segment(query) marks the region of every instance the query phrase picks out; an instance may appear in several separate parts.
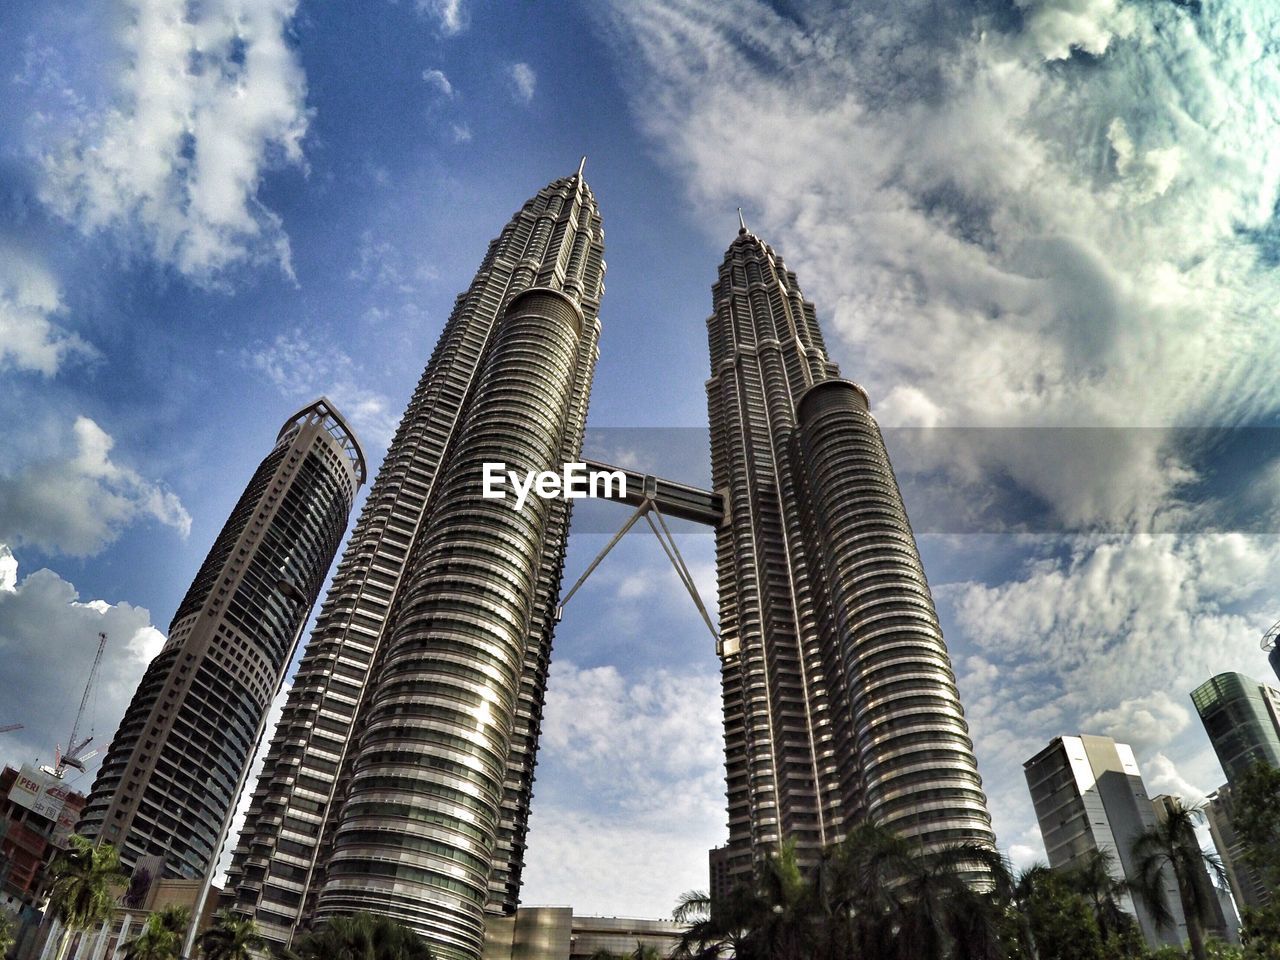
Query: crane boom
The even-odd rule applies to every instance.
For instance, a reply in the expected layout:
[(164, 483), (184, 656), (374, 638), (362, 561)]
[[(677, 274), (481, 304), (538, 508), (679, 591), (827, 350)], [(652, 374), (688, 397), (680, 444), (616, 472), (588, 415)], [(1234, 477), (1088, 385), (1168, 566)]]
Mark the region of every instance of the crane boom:
[(21, 723), (13, 723), (0, 726), (0, 733), (10, 732), (16, 730), (23, 729), (24, 725)]
[(90, 736), (81, 741), (76, 741), (92, 689), (99, 673), (107, 638), (106, 632), (99, 632), (98, 637), (98, 647), (67, 742), (68, 748), (65, 754), (59, 753), (53, 772), (59, 779), (64, 775), (67, 766), (84, 771), (83, 761), (88, 757), (81, 757), (80, 753), (94, 737)]

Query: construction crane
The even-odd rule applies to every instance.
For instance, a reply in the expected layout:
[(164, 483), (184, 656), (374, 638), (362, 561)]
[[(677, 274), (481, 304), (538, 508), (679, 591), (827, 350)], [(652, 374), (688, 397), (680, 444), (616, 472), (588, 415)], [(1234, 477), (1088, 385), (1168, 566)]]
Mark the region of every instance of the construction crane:
[(10, 732), (24, 728), (23, 723), (14, 723), (0, 726), (0, 733)]
[(62, 780), (68, 767), (84, 773), (86, 769), (85, 763), (97, 754), (96, 750), (85, 753), (85, 749), (93, 740), (92, 734), (78, 742), (79, 730), (89, 700), (90, 694), (99, 673), (108, 634), (99, 632), (98, 637), (98, 647), (71, 731), (67, 741), (68, 747), (64, 754), (59, 744), (55, 754), (55, 764), (41, 767), (41, 771)]

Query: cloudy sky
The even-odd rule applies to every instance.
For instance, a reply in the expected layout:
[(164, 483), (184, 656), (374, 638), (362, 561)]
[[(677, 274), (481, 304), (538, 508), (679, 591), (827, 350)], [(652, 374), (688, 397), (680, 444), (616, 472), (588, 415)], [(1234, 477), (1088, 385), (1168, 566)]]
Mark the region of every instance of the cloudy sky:
[[(1272, 439), (1280, 406), (1280, 223), (1275, 219), (1280, 172), (1280, 12), (1267, 0), (865, 0), (855, 5), (734, 0), (577, 0), (561, 3), (407, 0), (344, 4), (274, 0), (29, 0), (0, 8), (0, 432), (0, 721), (27, 725), (0, 738), (0, 761), (48, 759), (70, 728), (99, 629), (111, 638), (89, 719), (104, 747), (185, 588), (251, 471), (292, 409), (324, 392), (351, 417), (376, 464), (453, 301), (508, 215), (546, 181), (573, 171), (582, 153), (605, 218), (608, 293), (591, 420), (601, 446), (686, 480), (705, 481), (705, 320), (716, 266), (736, 230), (736, 206), (799, 274), (845, 373), (867, 387), (898, 466), (951, 646), (1002, 846), (1021, 865), (1043, 856), (1020, 765), (1057, 733), (1102, 732), (1133, 743), (1152, 791), (1199, 796), (1223, 780), (1187, 695), (1202, 680), (1226, 669), (1267, 677), (1257, 638), (1280, 613), (1280, 450)], [(682, 890), (706, 885), (705, 850), (725, 838), (716, 662), (709, 637), (652, 538), (633, 537), (573, 601), (558, 635), (533, 812), (525, 900), (611, 914), (664, 915)], [(575, 577), (622, 515), (584, 511), (569, 554)], [(705, 590), (712, 590), (710, 537), (690, 533), (682, 543)], [(679, 444), (623, 428), (679, 428)]]

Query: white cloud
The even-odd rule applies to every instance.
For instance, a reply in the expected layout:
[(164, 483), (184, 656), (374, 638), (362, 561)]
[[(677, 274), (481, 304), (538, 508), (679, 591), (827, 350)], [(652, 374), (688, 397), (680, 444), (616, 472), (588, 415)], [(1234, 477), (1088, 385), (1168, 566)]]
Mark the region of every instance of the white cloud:
[(1144, 696), (1128, 699), (1111, 708), (1097, 711), (1083, 720), (1080, 726), (1083, 732), (1101, 734), (1131, 745), (1141, 752), (1150, 744), (1166, 744), (1187, 728), (1191, 720), (1189, 708), (1176, 701), (1164, 690)]
[(348, 274), (349, 279), (361, 282), (375, 289), (382, 289), (406, 295), (416, 293), (416, 288), (413, 275), (417, 272), (409, 269), (397, 247), (388, 241), (376, 239), (372, 230), (364, 230), (357, 248), (357, 261)]
[(453, 142), (459, 144), (470, 142), (474, 137), (469, 127), (465, 124), (453, 124), (451, 127), (451, 134)]
[(1163, 753), (1157, 753), (1143, 768), (1144, 782), (1148, 789), (1148, 794), (1153, 797), (1163, 794), (1173, 795), (1194, 804), (1203, 803), (1208, 791), (1193, 784), (1183, 777), (1174, 762)]
[(0, 242), (0, 370), (8, 368), (38, 372), (47, 377), (54, 375), (66, 360), (73, 357), (92, 357), (97, 352), (77, 336), (64, 332), (52, 319), (64, 311), (59, 285), (48, 269), (26, 252), (7, 242)]
[(423, 71), (422, 79), (428, 86), (447, 98), (451, 98), (455, 92), (453, 86), (442, 70), (432, 68)]
[(9, 474), (0, 474), (0, 541), (37, 547), (47, 552), (83, 556), (95, 554), (117, 538), (125, 526), (142, 519), (151, 519), (178, 530), (184, 537), (190, 532), (191, 518), (176, 494), (109, 458), (115, 441), (94, 421), (81, 415), (68, 433), (49, 438), (48, 446), (59, 452), (21, 466)]
[(527, 103), (531, 101), (535, 93), (537, 77), (535, 71), (528, 64), (522, 62), (513, 64), (509, 69), (508, 73), (513, 87), (513, 91), (518, 100)]
[(469, 16), (463, 0), (416, 0), (416, 8), (419, 13), (433, 20), (444, 36), (454, 36), (465, 30), (469, 24)]
[[(1265, 250), (1280, 189), (1280, 144), (1257, 138), (1258, 117), (1280, 117), (1280, 69), (1256, 52), (1280, 41), (1280, 27), (1262, 2), (1240, 3), (1203, 17), (1178, 4), (1131, 5), (1114, 0), (1026, 0), (1022, 18), (992, 19), (975, 7), (953, 6), (942, 16), (925, 0), (871, 0), (852, 17), (836, 4), (810, 4), (785, 16), (758, 0), (669, 4), (657, 0), (616, 0), (599, 16), (622, 64), (635, 114), (670, 166), (684, 178), (696, 211), (726, 242), (733, 237), (735, 205), (755, 210), (751, 226), (785, 254), (824, 319), (832, 353), (868, 390), (882, 422), (954, 426), (1073, 426), (1115, 428), (1115, 456), (1085, 445), (1020, 449), (1016, 434), (991, 430), (975, 450), (951, 450), (940, 437), (937, 463), (983, 480), (1009, 477), (1071, 524), (1120, 522), (1130, 529), (1168, 529), (1159, 520), (1197, 474), (1173, 433), (1122, 428), (1247, 422), (1280, 408), (1280, 329), (1272, 320), (1280, 279)], [(1091, 55), (1051, 64), (1074, 48)]]
[(724, 841), (724, 793), (719, 680), (715, 675), (681, 675), (658, 669), (627, 678), (612, 666), (583, 669), (568, 661), (553, 664), (544, 717), (540, 763), (563, 769), (545, 782), (532, 809), (524, 897), (527, 902), (570, 902), (582, 913), (668, 917), (681, 891), (707, 888), (707, 849)]
[(369, 379), (348, 354), (330, 343), (319, 334), (296, 328), (277, 335), (269, 344), (261, 344), (244, 355), (246, 364), (264, 375), (283, 395), (298, 401), (310, 401), (321, 395), (327, 396), (359, 434), (362, 445), (369, 451), (382, 450), (389, 442), (398, 420), (390, 402), (385, 396), (366, 385)]
[(260, 203), (258, 193), (265, 171), (282, 163), (300, 165), (307, 121), (305, 76), (286, 34), (297, 0), (229, 0), (193, 5), (183, 0), (122, 0), (122, 50), (114, 105), (101, 114), (81, 116), (68, 141), (45, 145), (43, 201), (87, 233), (110, 228), (138, 231), (145, 248), (158, 259), (201, 283), (213, 283), (226, 269), (242, 263), (272, 261), (291, 276), (290, 247), (279, 217)]
[(1059, 734), (1100, 733), (1131, 744), (1146, 774), (1149, 793), (1170, 792), (1195, 799), (1218, 785), (1222, 775), (1189, 700), (1190, 691), (1213, 675), (1231, 670), (1258, 677), (1267, 669), (1257, 639), (1275, 615), (1271, 586), (1280, 574), (1280, 543), (1273, 537), (1252, 538), (1235, 534), (1192, 537), (1148, 536), (1053, 542), (1015, 578), (1002, 584), (951, 584), (936, 590), (948, 617), (948, 641), (955, 656), (960, 689), (1001, 839), (1026, 843), (1021, 834), (1035, 821), (1020, 765)]
[(1026, 36), (1037, 52), (1047, 60), (1066, 59), (1075, 48), (1096, 56), (1103, 56), (1114, 38), (1129, 36), (1136, 29), (1137, 18), (1133, 9), (1124, 5), (1121, 0), (1015, 0), (1023, 12)]
[(94, 736), (94, 747), (100, 751), (87, 772), (72, 783), (76, 788), (87, 792), (101, 758), (147, 665), (164, 644), (164, 635), (152, 625), (149, 611), (123, 602), (112, 604), (101, 600), (81, 601), (75, 586), (46, 568), (19, 579), (17, 561), (9, 547), (0, 544), (0, 654), (7, 666), (0, 674), (0, 722), (22, 722), (25, 729), (3, 735), (4, 761), (13, 764), (52, 759), (56, 745), (64, 746), (93, 660), (99, 631), (109, 635), (100, 674), (82, 730)]

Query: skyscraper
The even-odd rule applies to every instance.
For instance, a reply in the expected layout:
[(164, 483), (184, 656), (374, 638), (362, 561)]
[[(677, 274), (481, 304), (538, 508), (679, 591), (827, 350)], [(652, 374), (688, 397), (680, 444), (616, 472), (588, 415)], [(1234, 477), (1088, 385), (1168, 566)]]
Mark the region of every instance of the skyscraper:
[(475, 957), (481, 949), (484, 912), (510, 913), (517, 903), (534, 763), (569, 516), (567, 501), (530, 497), (520, 512), (510, 502), (482, 499), (481, 463), (500, 460), (513, 469), (555, 469), (579, 455), (600, 329), (598, 314), (605, 269), (600, 215), (580, 170), (548, 185), (522, 207), (492, 243), (470, 287), (459, 297), (388, 451), (326, 600), (272, 742), (229, 873), (229, 899), (240, 913), (254, 916), (272, 941), (285, 942), (300, 919), (365, 909), (388, 914), (430, 933), (438, 956)]
[[(1108, 737), (1084, 735), (1056, 737), (1045, 749), (1024, 763), (1024, 770), (1051, 868), (1058, 869), (1074, 867), (1095, 850), (1110, 856), (1113, 879), (1137, 881), (1140, 876), (1131, 851), (1134, 838), (1157, 825), (1157, 815), (1131, 748)], [(1186, 932), (1176, 882), (1168, 870), (1164, 875), (1165, 896), (1173, 916), (1171, 925), (1160, 927), (1145, 902), (1126, 893), (1121, 896), (1121, 907), (1135, 918), (1149, 947), (1154, 949), (1162, 945), (1182, 946)]]
[(994, 846), (991, 822), (947, 651), (916, 544), (887, 453), (863, 389), (840, 377), (826, 350), (815, 312), (780, 256), (742, 224), (719, 269), (708, 326), (711, 372), (707, 385), (714, 487), (725, 493), (726, 522), (716, 530), (731, 874), (738, 878), (784, 839), (794, 840), (802, 863), (815, 863), (822, 847), (840, 838), (855, 821), (868, 818), (932, 849), (966, 840)]
[(127, 867), (143, 856), (163, 856), (165, 876), (195, 878), (205, 874), (217, 852), (215, 848), (267, 709), (279, 688), (297, 640), (344, 534), (356, 493), (366, 477), (363, 456), (354, 434), (328, 400), (320, 399), (289, 418), (235, 506), (174, 616), (164, 648), (148, 667), (103, 762), (78, 828), (81, 834), (116, 844)]
[(1236, 832), (1234, 821), (1235, 812), (1230, 784), (1224, 784), (1207, 797), (1205, 811), (1212, 839), (1220, 857), (1236, 904), (1241, 909), (1263, 907), (1272, 897), (1258, 870), (1246, 861), (1248, 847)]
[[(280, 944), (301, 924), (361, 910), (389, 915), (422, 931), (445, 960), (475, 960), (484, 946), (485, 916), (510, 915), (517, 906), (536, 751), (569, 517), (567, 501), (532, 496), (522, 505), (483, 497), (483, 464), (501, 463), (516, 471), (554, 471), (579, 457), (598, 342), (604, 268), (601, 217), (580, 169), (529, 199), (494, 241), (469, 289), (459, 297), (374, 484), (301, 663), (234, 854), (226, 900)], [(932, 849), (958, 841), (995, 842), (953, 675), (910, 525), (866, 396), (827, 358), (816, 316), (780, 257), (743, 226), (720, 270), (709, 328), (712, 368), (708, 394), (715, 494), (652, 478), (657, 499), (677, 488), (693, 519), (717, 525), (730, 834), (727, 877), (741, 877), (785, 840), (794, 839), (808, 865), (853, 823), (868, 817)]]
[(1228, 781), (1211, 796), (1207, 811), (1213, 837), (1226, 866), (1234, 895), (1240, 906), (1258, 907), (1271, 901), (1272, 895), (1265, 887), (1257, 870), (1245, 862), (1247, 847), (1239, 838), (1233, 825), (1234, 807), (1231, 790), (1252, 765), (1261, 761), (1280, 768), (1280, 691), (1238, 673), (1219, 674), (1194, 690), (1191, 697)]
[(1214, 677), (1192, 692), (1191, 697), (1229, 782), (1235, 784), (1246, 770), (1256, 762), (1263, 761), (1274, 767), (1280, 767), (1280, 691), (1238, 673), (1224, 673)]

